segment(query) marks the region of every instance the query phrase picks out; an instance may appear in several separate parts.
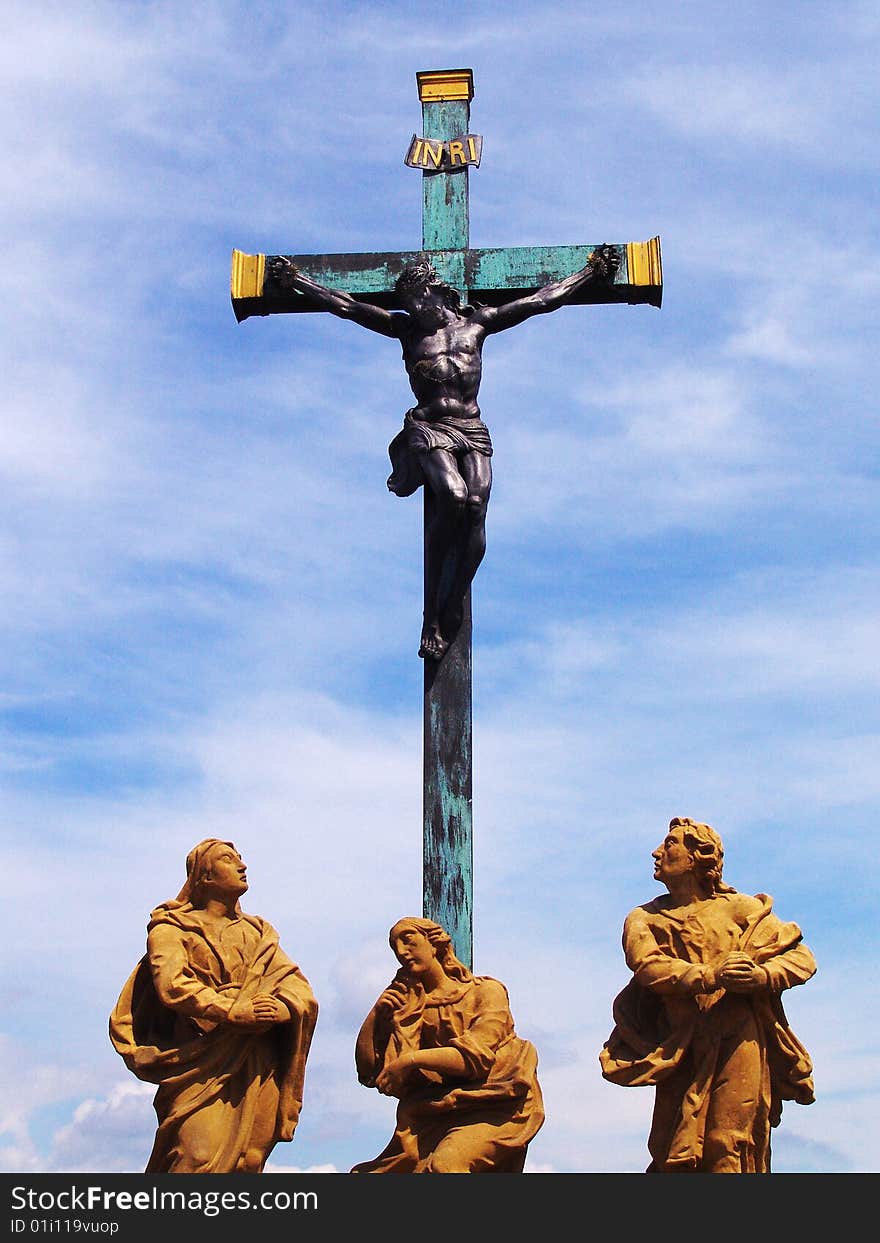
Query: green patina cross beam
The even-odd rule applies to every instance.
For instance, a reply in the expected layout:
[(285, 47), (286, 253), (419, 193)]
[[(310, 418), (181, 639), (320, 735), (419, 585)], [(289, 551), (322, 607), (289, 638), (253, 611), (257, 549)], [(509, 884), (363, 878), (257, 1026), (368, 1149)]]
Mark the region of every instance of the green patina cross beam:
[[(233, 251), (231, 286), (233, 309), (239, 323), (252, 316), (331, 310), (392, 336), (381, 315), (367, 311), (369, 306), (395, 312), (404, 305), (396, 283), (408, 264), (427, 257), (441, 281), (459, 293), (463, 302), (479, 307), (502, 307), (584, 270), (597, 249), (614, 253), (610, 279), (583, 283), (565, 297), (565, 304), (618, 303), (661, 305), (662, 275), (659, 238), (622, 244), (540, 246), (476, 250), (469, 247), (468, 164), (478, 163), (482, 139), (468, 133), (473, 85), (471, 69), (421, 72), (416, 74), (422, 106), (423, 138), (414, 136), (405, 163), (423, 170), (422, 250), (408, 252), (272, 256)], [(472, 789), (471, 602), (469, 585), (464, 596), (461, 623), (441, 660), (425, 659), (424, 677), (423, 774), (423, 913), (448, 930), (459, 959), (472, 966)], [(337, 291), (367, 306), (360, 315), (309, 296), (309, 284), (316, 290)], [(437, 501), (428, 487), (424, 488), (426, 547), (426, 603), (428, 594), (428, 535)], [(292, 264), (305, 290), (277, 279), (279, 264)]]

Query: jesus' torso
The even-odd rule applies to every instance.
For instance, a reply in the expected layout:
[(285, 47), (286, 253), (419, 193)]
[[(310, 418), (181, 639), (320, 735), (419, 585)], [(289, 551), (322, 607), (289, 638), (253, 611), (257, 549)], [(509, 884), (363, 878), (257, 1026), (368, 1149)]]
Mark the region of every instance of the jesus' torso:
[(481, 377), (481, 350), (485, 334), (482, 325), (458, 316), (453, 322), (431, 330), (422, 329), (412, 320), (405, 324), (401, 333), (403, 356), (413, 393), (418, 402), (418, 417), (428, 421), (439, 419), (480, 417), (477, 399)]

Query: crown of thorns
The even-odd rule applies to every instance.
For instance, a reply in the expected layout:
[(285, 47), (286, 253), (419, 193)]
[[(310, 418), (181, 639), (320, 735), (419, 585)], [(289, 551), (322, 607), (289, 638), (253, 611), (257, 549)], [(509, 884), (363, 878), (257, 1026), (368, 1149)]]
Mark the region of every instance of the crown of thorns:
[(444, 303), (457, 313), (469, 312), (469, 308), (462, 308), (460, 293), (440, 278), (430, 260), (423, 258), (407, 261), (395, 283), (395, 290), (402, 295), (420, 293), (430, 288), (438, 291)]
[(408, 260), (395, 283), (396, 290), (403, 293), (420, 291), (430, 286), (437, 286), (446, 287), (444, 282), (439, 277), (432, 263), (426, 259)]

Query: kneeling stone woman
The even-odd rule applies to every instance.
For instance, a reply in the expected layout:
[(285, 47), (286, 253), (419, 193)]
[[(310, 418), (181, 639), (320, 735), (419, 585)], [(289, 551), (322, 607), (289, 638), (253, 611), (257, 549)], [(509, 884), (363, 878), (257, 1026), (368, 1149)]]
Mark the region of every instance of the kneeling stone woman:
[(395, 923), (388, 938), (401, 967), (364, 1020), (356, 1044), (355, 1056), (359, 1082), (399, 1099), (395, 1131), (384, 1151), (373, 1160), (356, 1164), (351, 1173), (522, 1173), (528, 1144), (544, 1122), (543, 1100), (537, 1077), (537, 1054), (533, 1044), (516, 1036), (506, 988), (498, 979), (476, 976), (454, 956), (450, 938), (441, 926), (427, 919), (408, 917)]

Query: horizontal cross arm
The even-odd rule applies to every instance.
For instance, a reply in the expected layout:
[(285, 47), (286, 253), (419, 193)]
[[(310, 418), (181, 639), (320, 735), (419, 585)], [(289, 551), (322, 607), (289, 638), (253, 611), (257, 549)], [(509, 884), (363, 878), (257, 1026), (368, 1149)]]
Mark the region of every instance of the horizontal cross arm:
[[(524, 296), (552, 282), (558, 281), (583, 269), (593, 251), (601, 245), (573, 245), (471, 249), (465, 256), (465, 280), (469, 296), (473, 301), (496, 305)], [(647, 303), (660, 307), (662, 295), (662, 273), (659, 236), (646, 242), (611, 245), (618, 258), (618, 269), (611, 285), (600, 281), (589, 282), (567, 300), (566, 304), (627, 303)]]
[[(394, 284), (407, 262), (427, 254), (441, 279), (460, 291), (468, 302), (498, 306), (581, 270), (598, 244), (515, 248), (296, 255), (287, 256), (306, 277), (328, 288), (349, 292), (353, 297), (387, 309), (402, 309)], [(612, 244), (619, 260), (613, 284), (591, 282), (570, 298), (571, 304), (606, 303), (646, 303), (660, 307), (662, 295), (662, 273), (659, 236), (644, 242)], [(233, 308), (239, 322), (251, 316), (323, 310), (304, 294), (280, 287), (273, 276), (273, 256), (251, 255), (234, 249), (232, 259), (231, 292)]]

